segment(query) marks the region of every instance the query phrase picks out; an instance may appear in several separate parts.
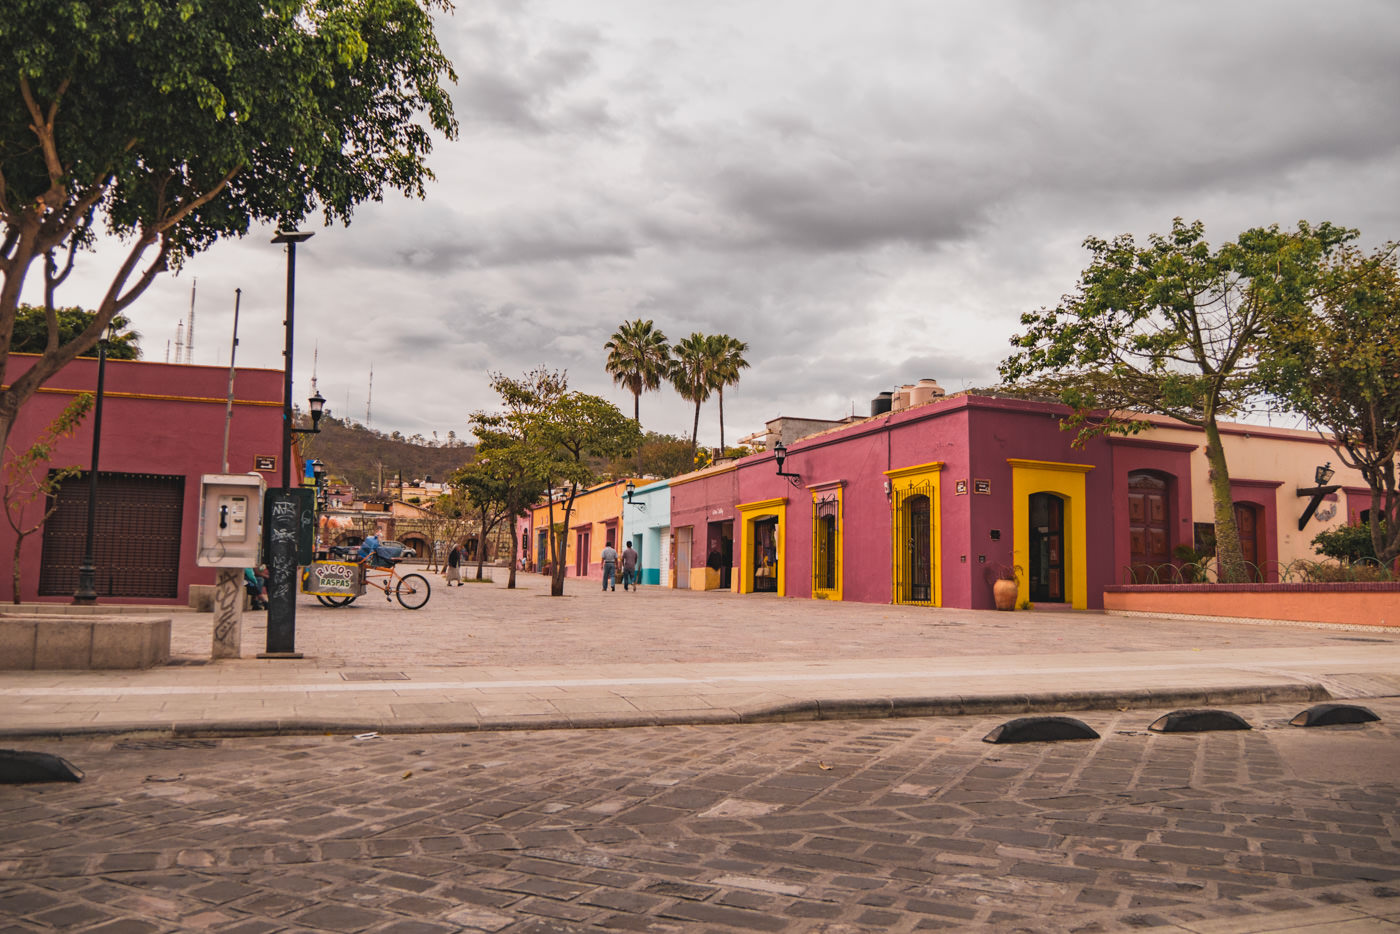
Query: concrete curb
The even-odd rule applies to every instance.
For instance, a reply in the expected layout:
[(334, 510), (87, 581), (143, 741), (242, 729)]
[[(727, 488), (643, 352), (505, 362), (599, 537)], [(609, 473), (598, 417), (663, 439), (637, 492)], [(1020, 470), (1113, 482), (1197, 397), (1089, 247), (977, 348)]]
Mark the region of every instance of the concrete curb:
[(207, 721), (150, 721), (73, 726), (56, 729), (30, 728), (0, 728), (0, 740), (103, 737), (139, 734), (178, 739), (378, 733), (391, 734), (460, 733), (580, 729), (613, 729), (656, 726), (698, 726), (916, 717), (1052, 713), (1079, 711), (1215, 706), (1245, 704), (1323, 702), (1334, 698), (1321, 683), (1281, 682), (1276, 684), (1185, 689), (1081, 691), (850, 699), (815, 699), (748, 709), (716, 708), (704, 712), (688, 711), (674, 715), (640, 713), (563, 716), (541, 715), (460, 720), (283, 719)]

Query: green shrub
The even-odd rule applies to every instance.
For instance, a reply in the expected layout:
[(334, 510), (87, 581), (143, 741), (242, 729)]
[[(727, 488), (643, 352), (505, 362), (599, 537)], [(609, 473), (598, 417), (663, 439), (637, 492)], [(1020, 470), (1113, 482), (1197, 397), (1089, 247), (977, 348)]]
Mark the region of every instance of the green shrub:
[(1315, 536), (1312, 543), (1317, 553), (1327, 557), (1353, 564), (1365, 560), (1376, 560), (1371, 534), (1370, 525), (1346, 525), (1323, 531)]

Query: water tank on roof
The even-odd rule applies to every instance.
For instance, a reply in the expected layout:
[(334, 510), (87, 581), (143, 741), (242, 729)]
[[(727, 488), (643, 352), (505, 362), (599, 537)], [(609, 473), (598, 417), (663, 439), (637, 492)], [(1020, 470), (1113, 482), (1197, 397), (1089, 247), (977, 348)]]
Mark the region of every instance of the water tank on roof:
[(931, 379), (922, 379), (910, 389), (910, 405), (922, 405), (944, 395), (944, 391), (938, 385), (936, 381)]
[(914, 388), (913, 384), (905, 384), (897, 389), (893, 394), (892, 405), (892, 411), (897, 412), (909, 407), (911, 403), (911, 395)]
[(891, 411), (893, 392), (889, 391), (885, 391), (878, 394), (871, 402), (871, 417), (887, 413)]

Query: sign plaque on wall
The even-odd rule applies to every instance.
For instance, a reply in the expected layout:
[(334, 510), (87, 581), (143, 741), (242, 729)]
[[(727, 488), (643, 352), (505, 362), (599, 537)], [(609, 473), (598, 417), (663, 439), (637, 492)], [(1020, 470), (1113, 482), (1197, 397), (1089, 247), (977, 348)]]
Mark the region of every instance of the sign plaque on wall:
[(988, 479), (973, 479), (973, 490), (974, 494), (980, 494), (991, 495), (991, 481)]
[(276, 455), (255, 455), (255, 465), (254, 469), (258, 471), (276, 471), (277, 459)]
[(955, 482), (955, 495), (966, 495), (968, 492), (968, 481), (965, 479), (960, 479)]

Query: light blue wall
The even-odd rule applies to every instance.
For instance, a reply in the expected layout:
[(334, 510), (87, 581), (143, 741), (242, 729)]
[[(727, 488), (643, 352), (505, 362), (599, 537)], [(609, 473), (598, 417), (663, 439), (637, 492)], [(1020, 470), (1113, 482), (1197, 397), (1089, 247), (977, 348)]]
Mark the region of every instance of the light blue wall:
[(660, 585), (661, 549), (663, 545), (663, 533), (670, 525), (670, 501), (669, 480), (638, 487), (634, 492), (632, 504), (623, 503), (624, 533), (639, 552), (642, 584)]

